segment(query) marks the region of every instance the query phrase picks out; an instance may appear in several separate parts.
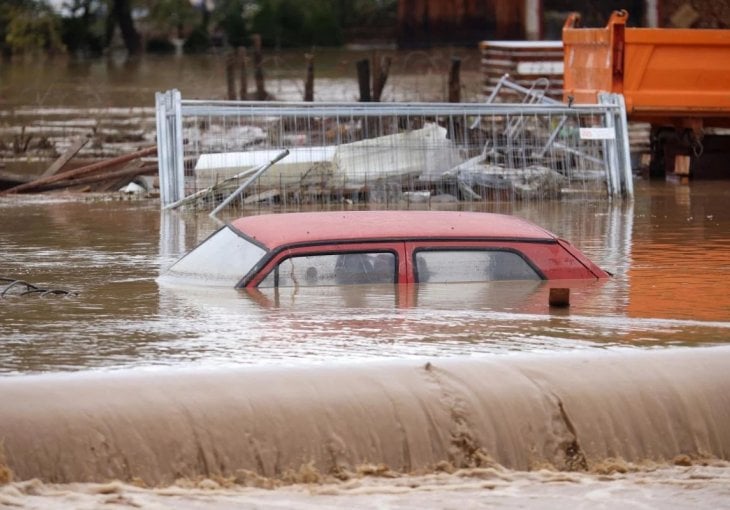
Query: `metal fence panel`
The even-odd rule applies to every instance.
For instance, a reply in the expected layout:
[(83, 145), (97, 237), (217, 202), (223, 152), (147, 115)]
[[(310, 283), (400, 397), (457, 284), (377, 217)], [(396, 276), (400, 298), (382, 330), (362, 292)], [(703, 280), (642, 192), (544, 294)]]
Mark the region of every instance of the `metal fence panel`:
[[(568, 106), (558, 103), (313, 103), (181, 100), (177, 90), (157, 95), (158, 140), (162, 202), (164, 206), (273, 159), (282, 149), (289, 149), (289, 155), (261, 176), (238, 202), (239, 207), (251, 204), (313, 205), (344, 201), (349, 203), (374, 202), (396, 207), (421, 202), (559, 198), (568, 194), (587, 193), (629, 197), (632, 192), (627, 138), (624, 104), (612, 95), (597, 105)], [(220, 187), (206, 195), (212, 206), (226, 194)]]

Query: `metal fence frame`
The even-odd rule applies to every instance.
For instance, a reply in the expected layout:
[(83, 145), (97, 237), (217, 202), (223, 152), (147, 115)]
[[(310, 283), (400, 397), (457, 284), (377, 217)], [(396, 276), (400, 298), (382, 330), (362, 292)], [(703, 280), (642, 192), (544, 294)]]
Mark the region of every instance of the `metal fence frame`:
[[(561, 103), (538, 104), (512, 103), (404, 103), (282, 102), (183, 100), (178, 89), (156, 94), (157, 137), (161, 199), (162, 207), (183, 199), (185, 194), (185, 180), (183, 150), (183, 118), (198, 116), (233, 117), (287, 117), (306, 118), (326, 117), (338, 119), (392, 116), (444, 116), (470, 118), (474, 117), (548, 115), (554, 116), (582, 114), (605, 118), (605, 125), (610, 135), (602, 138), (608, 197), (632, 197), (633, 188), (625, 105), (622, 96), (617, 94), (603, 94), (599, 97), (600, 103), (593, 105), (565, 105)], [(462, 124), (465, 130), (468, 122)]]

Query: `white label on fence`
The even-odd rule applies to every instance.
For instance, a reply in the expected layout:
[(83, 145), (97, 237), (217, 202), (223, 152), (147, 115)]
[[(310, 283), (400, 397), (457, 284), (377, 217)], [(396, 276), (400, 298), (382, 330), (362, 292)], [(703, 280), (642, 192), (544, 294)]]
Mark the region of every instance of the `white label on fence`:
[(552, 75), (563, 75), (564, 69), (564, 63), (561, 61), (558, 62), (554, 61), (529, 61), (525, 62), (519, 62), (517, 65), (517, 74), (536, 75), (543, 75), (547, 74)]
[(580, 128), (579, 133), (581, 139), (590, 140), (611, 140), (615, 139), (615, 132), (614, 128)]

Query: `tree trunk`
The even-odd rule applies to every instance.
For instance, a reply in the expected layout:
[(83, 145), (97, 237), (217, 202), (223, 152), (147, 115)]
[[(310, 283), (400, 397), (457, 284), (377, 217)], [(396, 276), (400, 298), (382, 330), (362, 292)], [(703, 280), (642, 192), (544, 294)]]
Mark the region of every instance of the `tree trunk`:
[[(142, 49), (140, 34), (135, 29), (131, 14), (130, 0), (113, 0), (112, 9), (110, 13), (110, 21), (108, 24), (108, 29), (112, 29), (115, 23), (119, 26), (124, 43), (129, 53), (133, 55), (140, 54)], [(108, 30), (108, 35), (110, 40), (112, 30)]]

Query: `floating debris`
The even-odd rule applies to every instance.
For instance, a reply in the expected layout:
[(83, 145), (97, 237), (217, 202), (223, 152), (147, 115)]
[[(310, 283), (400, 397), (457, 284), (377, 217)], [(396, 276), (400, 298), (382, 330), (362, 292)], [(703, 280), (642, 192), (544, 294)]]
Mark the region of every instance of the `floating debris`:
[(20, 279), (0, 277), (0, 298), (4, 298), (12, 296), (23, 296), (36, 295), (41, 297), (45, 297), (50, 295), (73, 296), (78, 296), (77, 292), (61, 289), (40, 287)]

